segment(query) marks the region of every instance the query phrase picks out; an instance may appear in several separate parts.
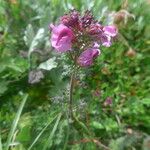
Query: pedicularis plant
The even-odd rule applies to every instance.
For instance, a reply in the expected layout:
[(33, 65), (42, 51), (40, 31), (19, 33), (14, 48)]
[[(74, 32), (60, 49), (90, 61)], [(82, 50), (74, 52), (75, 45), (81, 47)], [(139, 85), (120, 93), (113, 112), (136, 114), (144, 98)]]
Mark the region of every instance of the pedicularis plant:
[(69, 53), (71, 60), (74, 64), (72, 73), (71, 77), (70, 88), (70, 94), (69, 99), (70, 105), (70, 109), (71, 116), (73, 116), (72, 105), (72, 95), (74, 79), (76, 73), (78, 68), (85, 67), (89, 67), (93, 64), (93, 60), (98, 57), (101, 53), (100, 49), (99, 49), (101, 46), (110, 47), (114, 38), (116, 37), (118, 31), (115, 25), (112, 25), (104, 26), (96, 20), (94, 18), (91, 12), (87, 10), (87, 11), (84, 12), (83, 17), (78, 11), (74, 10), (72, 10), (67, 14), (66, 14), (60, 18), (60, 21), (58, 25), (49, 24), (51, 25), (49, 27), (51, 31), (51, 44), (54, 49), (59, 53)]

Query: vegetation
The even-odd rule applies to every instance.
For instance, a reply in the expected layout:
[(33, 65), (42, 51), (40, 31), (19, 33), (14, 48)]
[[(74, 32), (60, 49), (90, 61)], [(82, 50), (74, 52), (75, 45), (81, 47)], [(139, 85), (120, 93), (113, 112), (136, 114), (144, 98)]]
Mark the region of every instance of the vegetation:
[[(150, 150), (150, 86), (150, 70), (149, 66), (150, 62), (150, 39), (150, 25), (150, 5), (149, 1), (141, 0), (124, 0), (112, 0), (108, 1), (102, 0), (26, 0), (0, 0), (0, 98), (0, 150), (76, 150), (110, 150)], [(73, 99), (73, 110), (74, 116), (71, 120), (68, 108), (69, 86), (70, 74), (72, 65), (65, 55), (60, 55), (53, 50), (49, 41), (50, 37), (49, 24), (58, 22), (59, 17), (66, 13), (73, 8), (75, 8), (82, 13), (87, 9), (92, 11), (97, 20), (107, 24), (113, 22), (118, 26), (119, 34), (116, 40), (110, 48), (101, 47), (101, 54), (95, 61), (94, 65), (88, 68), (83, 68), (79, 70), (74, 82)]]

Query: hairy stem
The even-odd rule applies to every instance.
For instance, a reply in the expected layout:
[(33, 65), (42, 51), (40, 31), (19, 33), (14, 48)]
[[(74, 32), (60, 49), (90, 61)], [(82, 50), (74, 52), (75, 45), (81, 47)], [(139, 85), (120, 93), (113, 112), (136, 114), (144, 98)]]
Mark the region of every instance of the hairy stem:
[(73, 103), (73, 95), (74, 81), (75, 71), (73, 70), (70, 81), (70, 85), (69, 94), (69, 113), (71, 118), (73, 118), (73, 105), (72, 107)]

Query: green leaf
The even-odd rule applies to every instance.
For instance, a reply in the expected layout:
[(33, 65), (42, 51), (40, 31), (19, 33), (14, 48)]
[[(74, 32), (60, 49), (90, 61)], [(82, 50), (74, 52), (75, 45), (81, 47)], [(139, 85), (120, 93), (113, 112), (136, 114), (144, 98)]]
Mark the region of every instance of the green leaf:
[(42, 63), (39, 65), (39, 69), (50, 70), (57, 67), (57, 62), (55, 62), (56, 58), (57, 57), (54, 57), (47, 60), (47, 61)]
[(110, 131), (118, 129), (118, 125), (117, 122), (110, 118), (107, 118), (104, 123), (104, 125), (106, 129), (106, 131)]
[(7, 91), (8, 87), (8, 82), (4, 81), (1, 81), (0, 84), (0, 95), (1, 95), (6, 92), (4, 91)]
[(150, 98), (145, 98), (141, 100), (142, 103), (146, 105), (150, 105)]
[(93, 121), (91, 124), (92, 127), (96, 129), (104, 129), (104, 126), (100, 123), (96, 121)]
[(17, 140), (21, 142), (25, 142), (30, 141), (31, 137), (30, 133), (31, 129), (31, 127), (30, 126), (26, 126), (22, 128), (17, 137)]

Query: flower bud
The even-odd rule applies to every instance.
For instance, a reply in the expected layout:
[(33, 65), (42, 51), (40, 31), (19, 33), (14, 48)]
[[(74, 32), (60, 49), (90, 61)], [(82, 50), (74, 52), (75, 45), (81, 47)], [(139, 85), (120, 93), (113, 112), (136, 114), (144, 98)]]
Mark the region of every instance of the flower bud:
[(88, 33), (91, 35), (95, 35), (103, 33), (102, 32), (102, 26), (98, 23), (93, 24), (95, 23), (91, 24), (88, 30)]
[(118, 24), (121, 23), (122, 23), (126, 24), (129, 18), (131, 18), (135, 19), (135, 16), (127, 11), (127, 10), (122, 9), (122, 10), (119, 11), (115, 13), (114, 18), (114, 22)]
[(126, 52), (126, 56), (129, 56), (127, 57), (132, 58), (136, 56), (136, 51), (131, 48)]
[(95, 45), (91, 48), (89, 48), (82, 52), (78, 59), (78, 64), (83, 67), (87, 67), (92, 65), (93, 61), (93, 59), (97, 57), (100, 53), (100, 51), (97, 46), (99, 45), (97, 44), (93, 44)]
[(67, 14), (61, 17), (60, 22), (65, 25), (69, 27), (78, 27), (79, 25), (79, 13), (74, 9), (75, 10), (71, 10), (70, 14)]
[(84, 15), (81, 19), (82, 27), (85, 28), (89, 26), (94, 20), (93, 16), (91, 12), (87, 10)]

